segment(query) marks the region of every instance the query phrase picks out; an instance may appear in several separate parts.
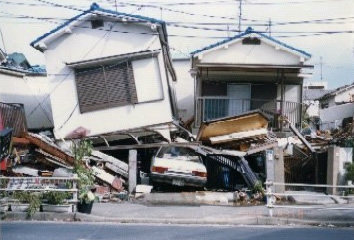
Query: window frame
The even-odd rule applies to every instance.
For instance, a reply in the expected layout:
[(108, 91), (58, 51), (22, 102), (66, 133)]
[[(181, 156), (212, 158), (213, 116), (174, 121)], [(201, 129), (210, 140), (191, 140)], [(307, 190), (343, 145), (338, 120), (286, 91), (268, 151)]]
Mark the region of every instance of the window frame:
[[(125, 60), (123, 61), (119, 61), (109, 64), (110, 63), (93, 65), (88, 67), (76, 68), (74, 70), (76, 90), (79, 106), (80, 113), (85, 113), (89, 112), (123, 106), (132, 105), (139, 103), (137, 95), (137, 90), (135, 84), (134, 73), (131, 60)], [(107, 77), (107, 68), (118, 67), (122, 67), (115, 71), (125, 72), (126, 75), (121, 78), (119, 82), (115, 82), (113, 78)], [(94, 73), (92, 72), (96, 71), (100, 74), (102, 79), (94, 79), (96, 80), (92, 85), (96, 85), (97, 92), (94, 90), (91, 83), (85, 86), (85, 82), (89, 81), (90, 76), (90, 72)], [(119, 94), (119, 91), (123, 91), (127, 96), (123, 97), (122, 100), (117, 99), (113, 99), (112, 95), (116, 95)], [(91, 101), (96, 101), (96, 103), (89, 104), (91, 96), (95, 96), (99, 92), (104, 92), (105, 96), (100, 96)], [(124, 87), (118, 88), (113, 92), (109, 85), (113, 85), (116, 84), (125, 85)], [(103, 98), (107, 98), (105, 102)], [(83, 79), (80, 79), (80, 74)], [(102, 83), (104, 87), (100, 86)], [(103, 78), (103, 82), (101, 81)]]

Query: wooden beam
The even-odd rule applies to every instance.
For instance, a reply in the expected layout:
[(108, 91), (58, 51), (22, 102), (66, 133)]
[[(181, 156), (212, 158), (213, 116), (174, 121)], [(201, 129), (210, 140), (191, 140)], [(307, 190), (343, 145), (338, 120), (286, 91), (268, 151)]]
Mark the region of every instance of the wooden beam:
[(98, 151), (102, 151), (121, 150), (142, 149), (147, 148), (158, 148), (164, 146), (169, 146), (184, 147), (197, 146), (201, 145), (201, 142), (196, 142), (182, 143), (172, 142), (170, 143), (157, 143), (143, 144), (123, 145), (110, 146), (94, 147), (93, 149)]

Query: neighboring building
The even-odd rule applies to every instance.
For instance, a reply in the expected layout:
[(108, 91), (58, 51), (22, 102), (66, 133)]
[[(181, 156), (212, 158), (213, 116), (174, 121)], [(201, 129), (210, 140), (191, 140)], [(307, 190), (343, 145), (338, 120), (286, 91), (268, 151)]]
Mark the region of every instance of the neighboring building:
[(174, 119), (178, 119), (173, 82), (176, 78), (171, 59), (168, 44), (166, 26), (165, 22), (155, 19), (103, 9), (94, 3), (90, 9), (72, 18), (57, 28), (33, 41), (31, 45), (45, 54), (48, 75), (53, 89), (50, 95), (55, 128), (54, 132), (56, 138), (73, 137), (79, 130), (81, 136), (94, 136), (167, 123), (171, 123)]
[(45, 69), (31, 66), (22, 53), (16, 53), (7, 55), (0, 50), (0, 61), (2, 61), (0, 68), (0, 102), (7, 103), (14, 103), (23, 104), (25, 112), (28, 129), (31, 131), (39, 131), (53, 128), (53, 121), (50, 101), (48, 97), (49, 91), (48, 80), (46, 74)]
[(327, 90), (328, 86), (328, 83), (325, 81), (320, 81), (318, 82), (307, 82), (303, 84), (304, 89), (318, 89)]
[(338, 88), (318, 98), (318, 101), (319, 99), (321, 105), (321, 109), (322, 109), (339, 105), (346, 103), (354, 102), (354, 83), (347, 85)]
[(338, 88), (328, 93), (317, 99), (319, 102), (320, 107), (320, 111), (319, 115), (321, 120), (321, 130), (333, 129), (341, 127), (343, 123), (343, 119), (350, 118), (354, 118), (354, 83), (347, 85)]
[(192, 57), (192, 73), (196, 83), (196, 94), (195, 99), (196, 109), (195, 122), (198, 127), (202, 121), (228, 116), (236, 115), (254, 109), (261, 109), (271, 117), (271, 127), (283, 129), (278, 120), (281, 115), (286, 117), (297, 126), (300, 126), (302, 106), (302, 87), (304, 78), (311, 75), (302, 70), (313, 68), (313, 66), (304, 64), (312, 56), (301, 50), (292, 47), (264, 34), (248, 28), (245, 32), (191, 53)]
[(176, 71), (177, 76), (178, 80), (175, 85), (176, 89), (176, 93), (178, 106), (178, 110), (179, 116), (182, 121), (186, 121), (194, 116), (194, 92), (195, 88), (193, 79), (190, 74), (191, 62), (189, 57), (179, 57), (177, 58), (173, 57), (173, 65)]
[(310, 82), (308, 83), (304, 83), (303, 90), (303, 103), (305, 104), (305, 108), (307, 108), (307, 113), (309, 117), (318, 117), (320, 109), (319, 105), (319, 101), (317, 99), (330, 92), (331, 92), (331, 90), (327, 90), (327, 82)]

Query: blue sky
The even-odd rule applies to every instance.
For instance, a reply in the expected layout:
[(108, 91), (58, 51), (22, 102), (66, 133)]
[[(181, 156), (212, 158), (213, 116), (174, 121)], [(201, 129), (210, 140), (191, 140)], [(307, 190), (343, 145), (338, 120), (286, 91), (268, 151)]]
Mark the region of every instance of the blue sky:
[[(312, 58), (307, 64), (314, 64), (313, 76), (307, 81), (320, 81), (321, 77), (320, 57), (322, 57), (322, 80), (327, 81), (330, 89), (354, 82), (354, 1), (348, 0), (247, 0), (242, 2), (241, 28), (243, 32), (249, 25), (258, 31), (263, 31), (283, 42), (312, 54)], [(197, 1), (187, 0), (145, 0), (135, 1), (97, 0), (96, 2), (102, 7), (114, 10), (116, 2), (118, 11), (143, 15), (165, 20), (168, 24), (169, 41), (174, 53), (185, 57), (190, 52), (237, 33), (239, 27), (240, 7), (239, 1), (231, 0), (201, 0)], [(89, 7), (93, 1), (87, 0), (0, 0), (0, 28), (2, 32), (7, 53), (16, 52), (23, 52), (32, 64), (46, 64), (42, 53), (30, 47), (29, 43), (41, 35), (51, 30), (66, 19), (78, 14)], [(55, 6), (50, 3), (57, 3), (68, 7)], [(4, 49), (3, 41), (0, 41), (0, 47)]]

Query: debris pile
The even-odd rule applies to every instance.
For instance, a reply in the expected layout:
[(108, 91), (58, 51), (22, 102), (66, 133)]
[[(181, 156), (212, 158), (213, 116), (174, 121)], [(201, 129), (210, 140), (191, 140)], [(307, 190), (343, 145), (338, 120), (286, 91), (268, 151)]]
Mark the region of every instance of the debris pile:
[[(31, 133), (27, 133), (25, 136), (12, 138), (12, 152), (8, 154), (6, 165), (2, 170), (3, 176), (22, 177), (26, 176), (31, 177), (72, 177), (74, 158), (71, 152), (55, 143), (52, 139), (43, 135)], [(93, 151), (91, 156), (86, 159), (87, 165), (93, 172), (95, 176), (98, 189), (97, 194), (101, 197), (111, 197), (106, 194), (113, 192), (123, 192), (125, 188), (125, 184), (128, 176), (128, 167), (127, 163), (98, 151)]]

